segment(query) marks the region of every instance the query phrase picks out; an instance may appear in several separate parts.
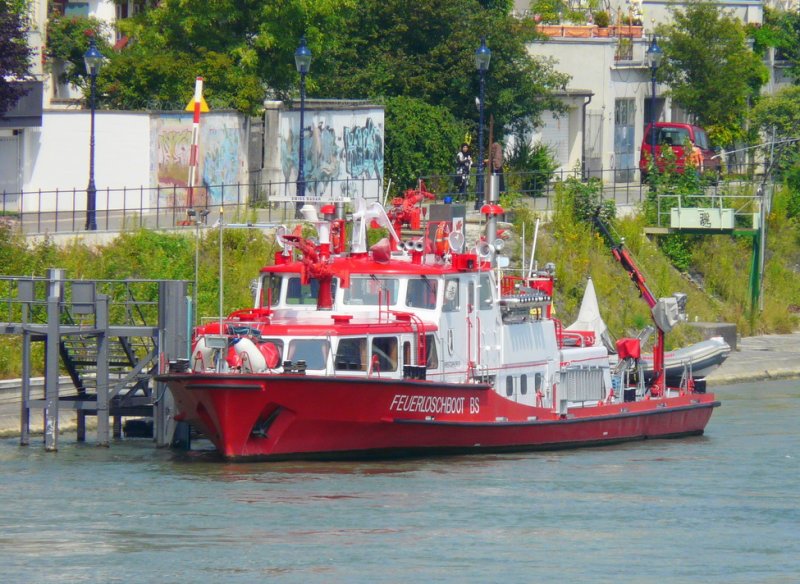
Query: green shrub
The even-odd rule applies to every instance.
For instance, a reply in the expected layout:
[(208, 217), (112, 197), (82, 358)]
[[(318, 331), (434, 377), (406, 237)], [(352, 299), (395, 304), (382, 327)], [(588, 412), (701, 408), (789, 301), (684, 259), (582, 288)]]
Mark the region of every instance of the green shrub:
[[(554, 172), (559, 166), (550, 147), (541, 143), (531, 145), (527, 139), (517, 139), (507, 161), (507, 165), (511, 173), (508, 178), (509, 188), (517, 188), (520, 192), (530, 196), (541, 196), (553, 178)], [(519, 184), (513, 184), (514, 180), (519, 180)]]
[(599, 27), (604, 28), (609, 26), (610, 22), (610, 18), (608, 12), (604, 11), (599, 11), (593, 14), (593, 19), (595, 24)]

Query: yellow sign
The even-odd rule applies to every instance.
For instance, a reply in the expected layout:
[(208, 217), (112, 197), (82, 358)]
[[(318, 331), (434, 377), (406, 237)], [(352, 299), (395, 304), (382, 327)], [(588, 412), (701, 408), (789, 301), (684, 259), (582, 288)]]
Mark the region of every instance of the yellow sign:
[[(207, 113), (210, 111), (205, 99), (201, 96), (200, 108), (201, 113)], [(193, 112), (195, 107), (195, 101), (193, 98), (188, 104), (184, 111)]]

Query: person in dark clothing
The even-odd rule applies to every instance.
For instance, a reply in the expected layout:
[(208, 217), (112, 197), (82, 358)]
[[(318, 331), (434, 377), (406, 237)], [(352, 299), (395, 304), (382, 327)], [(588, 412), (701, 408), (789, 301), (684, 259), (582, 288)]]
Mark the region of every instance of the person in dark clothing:
[(502, 145), (496, 141), (490, 146), (489, 159), (485, 162), (493, 175), (499, 175), (499, 193), (503, 193), (505, 189), (503, 171), (504, 158)]
[(456, 166), (455, 185), (458, 190), (457, 200), (460, 202), (465, 200), (467, 191), (472, 163), (471, 156), (468, 143), (463, 143), (460, 150), (456, 156)]

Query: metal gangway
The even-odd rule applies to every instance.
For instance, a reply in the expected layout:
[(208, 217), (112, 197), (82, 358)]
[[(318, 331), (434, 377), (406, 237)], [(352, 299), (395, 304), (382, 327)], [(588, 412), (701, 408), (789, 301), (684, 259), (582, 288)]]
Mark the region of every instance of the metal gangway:
[[(58, 450), (60, 411), (69, 410), (76, 412), (78, 442), (86, 440), (86, 416), (95, 416), (97, 421), (97, 445), (109, 446), (112, 420), (114, 438), (121, 437), (122, 417), (152, 417), (156, 444), (163, 447), (171, 443), (174, 427), (171, 397), (163, 384), (154, 384), (152, 377), (170, 360), (188, 357), (190, 330), (189, 316), (191, 301), (188, 293), (190, 282), (173, 280), (69, 280), (62, 269), (49, 269), (45, 278), (9, 276), (0, 276), (0, 334), (19, 335), (21, 356), (20, 445), (30, 444), (32, 414), (39, 411), (43, 417), (44, 445), (49, 452)], [(44, 391), (41, 397), (32, 393), (32, 376), (36, 342), (44, 343)], [(65, 389), (59, 381), (65, 372), (73, 386)]]

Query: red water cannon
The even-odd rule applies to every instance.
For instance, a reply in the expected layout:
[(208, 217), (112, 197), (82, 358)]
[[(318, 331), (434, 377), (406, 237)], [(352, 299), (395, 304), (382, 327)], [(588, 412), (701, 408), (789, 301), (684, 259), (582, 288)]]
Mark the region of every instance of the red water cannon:
[(392, 223), (394, 230), (400, 238), (402, 226), (405, 226), (412, 230), (416, 230), (420, 229), (423, 210), (420, 204), (424, 199), (435, 200), (435, 194), (426, 190), (425, 182), (420, 179), (418, 189), (409, 189), (404, 192), (403, 196), (393, 198), (391, 202), (391, 206), (387, 211), (387, 215)]

